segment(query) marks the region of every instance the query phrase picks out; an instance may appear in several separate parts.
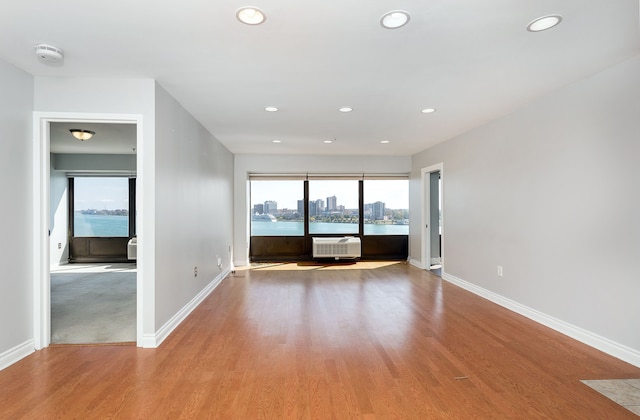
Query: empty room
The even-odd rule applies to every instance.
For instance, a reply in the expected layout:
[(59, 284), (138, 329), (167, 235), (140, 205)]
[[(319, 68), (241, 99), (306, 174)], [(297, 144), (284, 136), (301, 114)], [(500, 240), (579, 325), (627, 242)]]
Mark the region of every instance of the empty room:
[[(37, 0), (0, 5), (0, 181), (3, 190), (0, 306), (0, 418), (633, 418), (640, 414), (640, 257), (640, 192), (636, 157), (640, 155), (640, 4), (637, 0), (541, 2), (451, 1), (349, 4), (332, 1), (306, 5), (286, 0), (254, 4), (115, 2), (101, 4)], [(95, 330), (99, 339), (60, 339), (60, 314), (81, 306), (89, 311), (127, 306), (127, 325), (120, 328), (112, 311)], [(83, 270), (86, 264), (104, 264), (129, 284), (123, 294), (115, 275), (103, 282), (96, 301), (72, 295), (93, 281)], [(96, 195), (103, 180), (121, 195)], [(101, 232), (96, 225), (107, 221), (120, 225)], [(72, 285), (73, 291), (58, 293), (60, 284)], [(107, 330), (127, 331), (104, 338)], [(58, 273), (76, 273), (60, 281)], [(75, 314), (78, 324), (90, 316)]]

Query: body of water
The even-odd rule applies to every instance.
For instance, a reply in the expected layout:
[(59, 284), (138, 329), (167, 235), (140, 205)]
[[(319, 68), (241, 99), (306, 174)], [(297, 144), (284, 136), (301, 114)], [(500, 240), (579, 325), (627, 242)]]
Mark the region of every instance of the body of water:
[(74, 236), (79, 237), (129, 237), (128, 216), (101, 215), (83, 214), (79, 212), (74, 212)]
[[(276, 222), (251, 221), (251, 236), (300, 236), (304, 235), (304, 222), (288, 222), (284, 221)], [(349, 234), (351, 235), (358, 234), (358, 224), (342, 223), (327, 223), (317, 222), (315, 223), (310, 223), (310, 234), (335, 234), (340, 235)], [(364, 224), (364, 235), (409, 235), (409, 225), (393, 225), (371, 224)]]

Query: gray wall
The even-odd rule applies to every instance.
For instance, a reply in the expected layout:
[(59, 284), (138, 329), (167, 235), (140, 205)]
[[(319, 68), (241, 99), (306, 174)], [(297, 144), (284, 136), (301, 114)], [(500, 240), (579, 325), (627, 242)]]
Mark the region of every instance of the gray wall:
[[(630, 349), (640, 355), (640, 199), (640, 56), (545, 96), (510, 115), (415, 155), (412, 162), (411, 209), (413, 215), (420, 210), (420, 169), (443, 161), (444, 227), (444, 271), (448, 274)], [(418, 260), (421, 254), (420, 226), (411, 220), (410, 256)], [(497, 277), (497, 265), (504, 266), (504, 277)]]
[[(21, 346), (33, 348), (32, 262), (31, 258), (32, 236), (32, 171), (32, 134), (33, 80), (31, 76), (0, 60), (0, 131), (0, 188), (3, 197), (0, 211), (3, 239), (0, 243), (0, 264), (2, 271), (0, 278), (0, 355)], [(0, 357), (0, 368), (4, 367), (4, 361)]]
[[(49, 238), (50, 248), (50, 266), (54, 267), (68, 262), (69, 251), (68, 240), (68, 181), (66, 176), (66, 172), (51, 170), (50, 175), (50, 234)], [(62, 245), (58, 250), (58, 244)]]
[[(156, 199), (155, 207), (156, 227), (156, 273), (155, 282), (156, 304), (156, 327), (162, 327), (214, 279), (230, 268), (233, 222), (233, 155), (160, 86), (156, 85)], [(221, 269), (217, 264), (218, 255), (222, 261)], [(198, 276), (194, 277), (194, 267), (198, 267)]]

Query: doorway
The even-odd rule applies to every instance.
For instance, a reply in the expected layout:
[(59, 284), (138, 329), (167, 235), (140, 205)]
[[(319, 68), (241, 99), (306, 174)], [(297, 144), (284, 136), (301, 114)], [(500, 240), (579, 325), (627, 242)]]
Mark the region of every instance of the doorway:
[[(129, 126), (135, 134), (133, 146), (129, 145), (130, 160), (133, 159), (139, 179), (143, 177), (140, 154), (142, 143), (142, 117), (138, 115), (44, 113), (34, 112), (34, 140), (33, 157), (34, 239), (33, 265), (34, 269), (34, 345), (37, 350), (46, 347), (51, 343), (51, 267), (56, 258), (64, 261), (64, 251), (68, 252), (68, 228), (56, 229), (59, 221), (56, 215), (58, 209), (53, 206), (51, 200), (58, 196), (52, 175), (52, 141), (52, 132), (69, 123), (76, 125), (98, 125), (106, 130), (118, 126)], [(88, 168), (91, 163), (109, 165), (109, 159), (102, 159), (100, 155), (106, 156), (110, 154), (108, 150), (100, 149), (98, 142), (86, 142), (91, 147), (76, 155), (68, 150), (60, 150), (59, 153), (68, 155), (62, 158), (62, 164), (56, 159), (55, 165), (62, 171), (69, 162), (80, 162)], [(139, 347), (143, 345), (142, 321), (143, 317), (143, 290), (144, 280), (142, 260), (139, 257), (135, 285), (136, 292), (135, 303), (135, 341)], [(136, 197), (142, 197), (142, 182), (139, 182)], [(138, 200), (138, 210), (142, 210), (142, 201)], [(58, 213), (66, 215), (66, 211)], [(138, 256), (142, 254), (138, 249)]]
[(424, 268), (439, 276), (442, 276), (444, 258), (443, 257), (443, 199), (443, 181), (443, 164), (442, 163), (422, 169), (422, 201), (423, 205), (422, 242), (422, 261)]

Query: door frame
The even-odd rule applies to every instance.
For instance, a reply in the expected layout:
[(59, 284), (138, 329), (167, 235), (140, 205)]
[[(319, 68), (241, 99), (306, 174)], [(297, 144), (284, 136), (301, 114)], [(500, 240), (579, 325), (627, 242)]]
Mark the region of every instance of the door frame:
[[(137, 179), (136, 200), (138, 215), (143, 215), (144, 204), (142, 200), (144, 188), (143, 163), (143, 117), (138, 114), (101, 114), (50, 112), (33, 112), (33, 146), (32, 155), (33, 183), (32, 187), (33, 197), (33, 254), (33, 329), (34, 345), (37, 350), (47, 347), (51, 341), (50, 248), (49, 237), (50, 219), (50, 123), (57, 122), (136, 124), (136, 167)], [(138, 240), (137, 282), (136, 333), (137, 346), (143, 346), (144, 293), (145, 277), (144, 263), (141, 258), (143, 241)], [(140, 237), (143, 231), (138, 231)]]
[(443, 162), (420, 169), (421, 171), (421, 199), (422, 209), (420, 233), (421, 240), (422, 256), (421, 254), (423, 268), (429, 271), (431, 264), (431, 251), (430, 234), (431, 230), (430, 221), (431, 210), (430, 199), (430, 174), (436, 172), (440, 172), (441, 184), (440, 195), (442, 199), (441, 229), (442, 233), (441, 242), (442, 246), (441, 257), (442, 272), (444, 273), (444, 264), (445, 260), (444, 255), (444, 198), (444, 175)]

